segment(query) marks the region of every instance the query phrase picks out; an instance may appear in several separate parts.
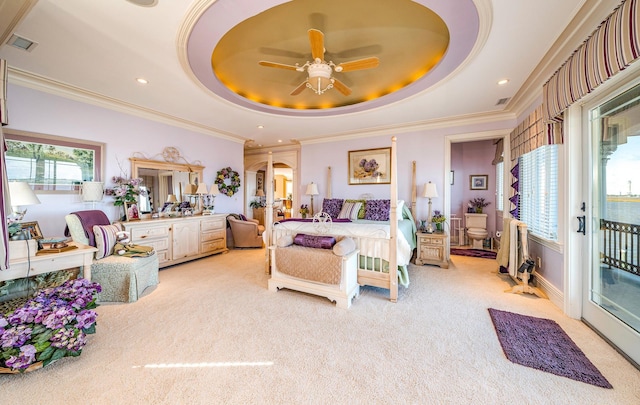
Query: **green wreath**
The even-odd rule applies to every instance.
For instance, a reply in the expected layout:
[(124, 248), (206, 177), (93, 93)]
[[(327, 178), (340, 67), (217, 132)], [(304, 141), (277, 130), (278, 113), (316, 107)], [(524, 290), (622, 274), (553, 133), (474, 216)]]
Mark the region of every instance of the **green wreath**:
[[(219, 192), (229, 197), (230, 197), (237, 193), (237, 192), (240, 187), (240, 178), (239, 174), (230, 167), (226, 167), (217, 172), (217, 176), (215, 182), (218, 186)], [(226, 180), (231, 180), (227, 185)]]

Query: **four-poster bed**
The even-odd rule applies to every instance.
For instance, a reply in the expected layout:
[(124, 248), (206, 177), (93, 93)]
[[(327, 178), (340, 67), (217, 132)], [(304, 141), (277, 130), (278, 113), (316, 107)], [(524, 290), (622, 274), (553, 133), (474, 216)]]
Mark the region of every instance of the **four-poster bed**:
[[(267, 218), (265, 236), (266, 248), (266, 268), (268, 272), (275, 245), (279, 238), (298, 234), (331, 235), (337, 238), (350, 237), (355, 241), (359, 251), (357, 281), (359, 285), (368, 285), (388, 289), (390, 301), (396, 302), (398, 295), (398, 282), (407, 287), (409, 283), (407, 269), (415, 244), (415, 223), (412, 212), (415, 204), (415, 162), (413, 162), (412, 195), (411, 208), (398, 201), (397, 178), (396, 136), (391, 141), (390, 199), (388, 221), (372, 221), (360, 220), (344, 222), (332, 222), (328, 228), (318, 229), (312, 221), (288, 220), (273, 224), (273, 218)], [(271, 187), (272, 170), (271, 154), (267, 166), (267, 188)], [(267, 213), (270, 213), (273, 202), (272, 192), (267, 189)], [(327, 198), (331, 199), (331, 167), (328, 167)]]

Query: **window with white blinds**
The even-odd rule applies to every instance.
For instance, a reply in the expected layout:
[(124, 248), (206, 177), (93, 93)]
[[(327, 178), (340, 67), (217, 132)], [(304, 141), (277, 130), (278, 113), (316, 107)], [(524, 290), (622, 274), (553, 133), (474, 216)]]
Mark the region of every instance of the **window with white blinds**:
[(499, 211), (503, 211), (504, 200), (504, 172), (503, 174), (504, 166), (504, 162), (499, 162), (495, 164), (496, 168), (496, 209)]
[(520, 194), (520, 220), (526, 223), (532, 234), (548, 240), (557, 241), (558, 235), (558, 145), (546, 145), (520, 156), (519, 170), (520, 174), (519, 182)]

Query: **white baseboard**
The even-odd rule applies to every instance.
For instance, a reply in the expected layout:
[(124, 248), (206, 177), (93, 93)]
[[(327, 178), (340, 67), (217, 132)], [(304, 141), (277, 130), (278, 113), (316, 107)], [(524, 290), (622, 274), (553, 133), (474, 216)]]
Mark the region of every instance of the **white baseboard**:
[(565, 308), (564, 307), (564, 301), (563, 292), (556, 287), (541, 276), (536, 273), (535, 277), (538, 287), (548, 295), (550, 301), (561, 309)]

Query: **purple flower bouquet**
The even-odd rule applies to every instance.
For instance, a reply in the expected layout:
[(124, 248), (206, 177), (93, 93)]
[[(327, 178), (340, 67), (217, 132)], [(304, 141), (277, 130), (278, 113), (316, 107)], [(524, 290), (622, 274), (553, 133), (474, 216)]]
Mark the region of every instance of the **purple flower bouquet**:
[(67, 356), (79, 356), (87, 341), (85, 335), (95, 333), (96, 321), (96, 294), (101, 292), (101, 286), (85, 279), (68, 280), (58, 287), (42, 289), (22, 306), (7, 314), (0, 314), (0, 373), (11, 373), (22, 372), (48, 365), (52, 362)]

